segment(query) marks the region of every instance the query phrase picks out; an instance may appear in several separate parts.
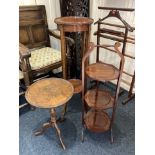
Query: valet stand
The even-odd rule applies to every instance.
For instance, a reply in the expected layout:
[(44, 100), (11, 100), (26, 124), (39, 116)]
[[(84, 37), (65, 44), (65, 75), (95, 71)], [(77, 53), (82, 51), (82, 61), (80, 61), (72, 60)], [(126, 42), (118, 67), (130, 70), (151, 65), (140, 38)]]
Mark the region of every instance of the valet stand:
[[(98, 9), (105, 10), (110, 10), (108, 15), (104, 17), (101, 20), (101, 18), (93, 24), (98, 24), (97, 27), (97, 31), (93, 34), (96, 35), (97, 35), (97, 44), (100, 44), (100, 38), (103, 38), (114, 41), (118, 41), (122, 43), (122, 49), (121, 51), (123, 55), (127, 58), (134, 60), (135, 58), (135, 57), (128, 54), (127, 55), (126, 47), (127, 43), (130, 44), (135, 44), (135, 38), (131, 36), (128, 35), (129, 30), (131, 32), (132, 32), (136, 29), (130, 25), (121, 17), (120, 12), (123, 11), (128, 12), (132, 12), (136, 9), (130, 8), (123, 8), (107, 7), (103, 7), (99, 6)], [(127, 75), (131, 77), (133, 82), (130, 84), (122, 79), (123, 82), (131, 86), (129, 91), (128, 98), (124, 103), (125, 104), (128, 99), (132, 97), (133, 99), (134, 95), (129, 92), (132, 91), (133, 87), (135, 73), (133, 74), (131, 74), (125, 71), (123, 71), (123, 74)], [(122, 23), (124, 25), (114, 24), (109, 22), (105, 22), (106, 18), (107, 19), (111, 17), (113, 17)], [(99, 59), (99, 48), (97, 48), (97, 59)], [(108, 26), (113, 28), (112, 29), (108, 28), (104, 28), (104, 26)], [(119, 95), (120, 95), (124, 92), (122, 90)], [(122, 30), (120, 31), (114, 29), (118, 29)]]
[[(82, 44), (81, 48), (82, 52), (81, 53), (81, 58), (84, 55), (87, 48), (90, 37), (90, 26), (93, 22), (93, 19), (87, 17), (73, 16), (67, 16), (65, 17), (59, 17), (54, 20), (54, 21), (57, 25), (59, 30), (60, 30), (61, 42), (61, 47), (62, 65), (63, 77), (64, 79), (68, 79), (67, 70), (67, 55), (66, 50), (65, 33), (67, 32), (71, 32), (78, 33), (78, 32), (82, 33), (82, 39), (81, 37)], [(82, 83), (80, 79), (69, 79), (69, 80), (72, 84), (74, 88), (74, 94), (79, 93), (81, 92), (82, 88)], [(65, 112), (66, 114), (67, 105), (67, 103), (64, 108), (64, 110), (62, 116), (62, 121), (64, 120)]]
[[(112, 125), (113, 125), (117, 103), (120, 87), (121, 78), (123, 70), (125, 60), (124, 57), (118, 48), (121, 44), (118, 42), (116, 42), (115, 45), (96, 45), (93, 43), (89, 43), (88, 50), (84, 56), (82, 60), (82, 100), (83, 104), (82, 117), (82, 126), (83, 124), (82, 133), (82, 141), (84, 141), (84, 130), (87, 129), (94, 132), (103, 132), (110, 131), (111, 143), (113, 143)], [(104, 63), (96, 60), (96, 63), (95, 63), (88, 65), (85, 63), (86, 61), (89, 57), (95, 47), (99, 48), (103, 48), (109, 50), (113, 52), (116, 52), (120, 58), (120, 65), (119, 69), (114, 66), (113, 65)], [(111, 80), (117, 80), (117, 84), (116, 89), (115, 96), (112, 96), (110, 92), (106, 90), (99, 89), (99, 82), (105, 81), (109, 81)], [(89, 78), (97, 81), (96, 88), (91, 89), (87, 89), (85, 85), (85, 78)], [(110, 117), (108, 113), (105, 111), (108, 109), (112, 109), (112, 116)]]

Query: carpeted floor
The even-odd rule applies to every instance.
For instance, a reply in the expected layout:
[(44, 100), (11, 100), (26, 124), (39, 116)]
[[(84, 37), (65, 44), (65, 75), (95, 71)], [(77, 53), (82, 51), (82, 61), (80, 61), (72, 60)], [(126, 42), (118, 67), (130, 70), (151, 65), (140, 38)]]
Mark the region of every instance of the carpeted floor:
[[(44, 135), (38, 136), (33, 136), (33, 132), (41, 126), (45, 122), (49, 119), (49, 109), (36, 109), (35, 111), (27, 110), (20, 113), (19, 131), (19, 149), (20, 147), (19, 154), (22, 155), (134, 155), (135, 153), (135, 107), (134, 100), (130, 101), (127, 105), (122, 105), (122, 100), (126, 98), (127, 94), (126, 92), (119, 97), (118, 108), (117, 106), (116, 116), (113, 128), (114, 142), (112, 145), (110, 142), (110, 137), (109, 132), (103, 133), (94, 133), (87, 130), (85, 132), (85, 140), (82, 144), (81, 139), (81, 99), (79, 94), (73, 96), (68, 105), (68, 112), (66, 116), (66, 122), (57, 124), (60, 128), (63, 138), (65, 144), (67, 149), (64, 151), (61, 146), (58, 138), (54, 128), (47, 129)], [(57, 114), (59, 118), (60, 115), (61, 107), (57, 109)]]

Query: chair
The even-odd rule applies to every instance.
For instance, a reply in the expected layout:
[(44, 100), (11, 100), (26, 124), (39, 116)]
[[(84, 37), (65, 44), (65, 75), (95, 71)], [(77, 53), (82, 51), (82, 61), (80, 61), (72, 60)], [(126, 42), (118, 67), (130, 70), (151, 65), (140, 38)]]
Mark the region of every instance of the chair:
[[(22, 81), (24, 77), (22, 71), (19, 70), (19, 91), (20, 89), (19, 97), (25, 94), (25, 86), (23, 89), (23, 86), (21, 82), (21, 79)], [(26, 106), (27, 105), (29, 104), (27, 103), (23, 103), (25, 104), (21, 104), (19, 105), (19, 109), (20, 109)]]
[[(46, 73), (58, 68), (62, 65), (61, 59), (61, 52), (51, 47), (50, 46), (50, 41), (49, 34), (57, 39), (60, 39), (60, 36), (59, 36), (54, 32), (48, 29), (46, 13), (45, 6), (43, 5), (34, 5), (32, 6), (20, 6), (19, 9), (19, 50), (20, 62), (19, 64), (24, 76), (24, 80), (25, 84), (27, 87), (32, 83), (39, 77)], [(67, 46), (68, 44), (72, 44), (74, 43), (73, 39), (66, 37)]]

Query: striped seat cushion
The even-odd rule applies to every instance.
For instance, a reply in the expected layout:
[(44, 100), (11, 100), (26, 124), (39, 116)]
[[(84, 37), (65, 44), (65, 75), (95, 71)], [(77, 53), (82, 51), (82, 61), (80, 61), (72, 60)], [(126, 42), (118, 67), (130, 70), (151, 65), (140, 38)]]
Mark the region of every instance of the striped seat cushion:
[(61, 61), (61, 52), (55, 49), (49, 47), (45, 47), (45, 48), (38, 49), (33, 51), (31, 51), (31, 56), (29, 60), (30, 60), (30, 63), (32, 70), (40, 69), (47, 66), (57, 62)]

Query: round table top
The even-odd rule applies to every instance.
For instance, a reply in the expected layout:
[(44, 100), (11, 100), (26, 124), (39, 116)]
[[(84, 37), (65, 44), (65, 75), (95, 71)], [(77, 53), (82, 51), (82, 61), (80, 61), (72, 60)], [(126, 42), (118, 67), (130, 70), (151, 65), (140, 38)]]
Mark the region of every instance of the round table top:
[(72, 97), (74, 90), (74, 89), (71, 83), (66, 80), (59, 78), (49, 78), (41, 80), (40, 80), (32, 84), (27, 90), (25, 94), (26, 100), (32, 105), (36, 107), (43, 108), (52, 108), (57, 107), (64, 104)]
[(91, 18), (86, 17), (72, 16), (69, 16), (65, 17), (59, 17), (54, 20), (56, 24), (67, 25), (77, 25), (75, 26), (79, 25), (88, 24), (92, 24), (94, 20)]

